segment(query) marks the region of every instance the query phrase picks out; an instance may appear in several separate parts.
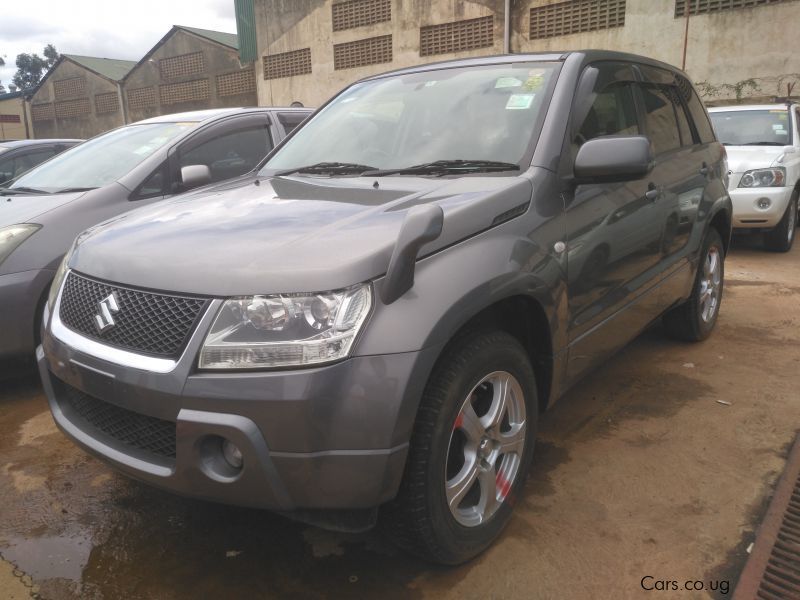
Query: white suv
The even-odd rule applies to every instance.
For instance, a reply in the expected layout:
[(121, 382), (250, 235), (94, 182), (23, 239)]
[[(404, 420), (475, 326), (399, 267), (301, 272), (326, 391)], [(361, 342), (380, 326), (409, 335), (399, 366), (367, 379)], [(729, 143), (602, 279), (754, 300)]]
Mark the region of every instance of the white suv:
[(800, 106), (790, 103), (769, 105), (746, 105), (712, 108), (708, 110), (719, 140), (727, 147), (729, 170), (729, 190), (733, 205), (733, 228), (738, 229), (761, 230), (765, 232), (765, 244), (768, 249), (780, 252), (788, 252), (794, 240), (800, 190)]

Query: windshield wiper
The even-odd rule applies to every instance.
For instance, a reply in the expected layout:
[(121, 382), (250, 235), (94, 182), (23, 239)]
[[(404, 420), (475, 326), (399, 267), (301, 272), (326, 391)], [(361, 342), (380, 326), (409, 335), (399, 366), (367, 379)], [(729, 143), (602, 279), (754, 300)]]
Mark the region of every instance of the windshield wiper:
[(94, 190), (98, 188), (96, 187), (72, 187), (68, 188), (65, 188), (53, 193), (65, 193), (82, 192)]
[(383, 176), (395, 174), (428, 174), (474, 172), (497, 172), (517, 170), (521, 169), (518, 164), (487, 160), (451, 159), (453, 160), (439, 160), (403, 168), (369, 171), (361, 174), (368, 176)]
[(321, 162), (315, 164), (288, 169), (276, 172), (275, 176), (283, 176), (295, 173), (343, 174), (348, 173), (363, 173), (361, 172), (376, 170), (376, 168), (372, 166), (353, 163), (331, 162)]
[(788, 145), (783, 143), (771, 141), (759, 141), (755, 142), (752, 142), (744, 144), (742, 144), (748, 146), (752, 145), (756, 145), (777, 146), (783, 146)]
[(0, 187), (0, 195), (29, 194), (27, 195), (38, 194), (44, 194), (48, 195), (51, 193), (46, 191), (28, 187), (21, 186), (23, 187), (10, 188)]

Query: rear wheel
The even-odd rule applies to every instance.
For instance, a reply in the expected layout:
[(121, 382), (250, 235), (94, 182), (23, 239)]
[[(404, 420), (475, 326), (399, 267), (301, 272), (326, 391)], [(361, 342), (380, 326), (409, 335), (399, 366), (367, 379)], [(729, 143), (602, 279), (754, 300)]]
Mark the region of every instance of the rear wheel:
[(797, 223), (798, 201), (798, 192), (796, 191), (793, 195), (779, 224), (772, 230), (765, 234), (765, 247), (769, 250), (776, 252), (788, 252), (792, 247), (795, 235)]
[(718, 316), (722, 298), (724, 282), (724, 247), (718, 231), (712, 228), (707, 234), (703, 246), (703, 251), (690, 298), (682, 304), (672, 309), (664, 315), (663, 320), (667, 332), (673, 337), (686, 341), (700, 341), (706, 339), (714, 328)]
[(446, 564), (457, 564), (473, 558), (491, 544), (508, 522), (515, 499), (521, 489), (532, 458), (538, 411), (534, 373), (524, 348), (510, 334), (499, 332), (472, 333), (459, 339), (439, 362), (425, 389), (412, 436), (404, 477), (398, 497), (384, 508), (382, 519), (387, 531), (398, 545), (422, 558)]

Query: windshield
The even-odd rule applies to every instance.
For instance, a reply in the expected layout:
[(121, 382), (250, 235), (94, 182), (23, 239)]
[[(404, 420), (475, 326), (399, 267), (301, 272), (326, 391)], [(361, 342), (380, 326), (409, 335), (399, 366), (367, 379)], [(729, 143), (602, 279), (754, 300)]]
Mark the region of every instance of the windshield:
[(404, 168), (436, 161), (489, 161), (518, 164), (526, 154), (546, 103), (557, 64), (540, 62), (452, 68), (388, 77), (356, 84), (342, 93), (297, 132), (266, 164), (262, 173), (273, 170), (284, 171), (299, 169), (305, 165), (336, 163), (387, 170)]
[(784, 109), (765, 110), (751, 110), (711, 112), (710, 117), (718, 138), (724, 145), (756, 145), (783, 146), (793, 144), (788, 110)]
[(97, 137), (64, 152), (24, 174), (6, 187), (13, 189), (30, 189), (53, 193), (65, 190), (95, 188), (104, 186), (120, 178), (164, 145), (184, 132), (195, 127), (198, 123), (159, 123), (132, 125), (118, 129)]

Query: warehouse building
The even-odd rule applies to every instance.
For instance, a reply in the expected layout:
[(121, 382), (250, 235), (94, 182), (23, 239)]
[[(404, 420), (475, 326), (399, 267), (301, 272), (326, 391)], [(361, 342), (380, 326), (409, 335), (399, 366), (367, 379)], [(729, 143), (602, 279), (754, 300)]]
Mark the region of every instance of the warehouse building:
[(174, 26), (126, 75), (123, 82), (128, 121), (133, 122), (150, 117), (184, 111), (224, 107), (255, 106), (257, 102), (253, 64), (240, 64), (237, 34), (233, 34), (183, 26)]
[(135, 64), (131, 61), (63, 54), (41, 81), (32, 96), (30, 109), (34, 138), (69, 138), (84, 139), (123, 124), (124, 120), (121, 98), (121, 81)]
[(6, 93), (0, 93), (0, 140), (28, 139), (32, 137), (32, 126), (30, 122), (30, 116), (27, 103), (23, 92), (18, 90)]
[(800, 79), (800, 38), (794, 31), (800, 15), (800, 0), (462, 0), (429, 0), (235, 0), (242, 60), (255, 62), (259, 105), (281, 105), (295, 101), (316, 106), (350, 82), (375, 73), (426, 62), (490, 54), (600, 48), (644, 54), (686, 69), (709, 102), (787, 95), (787, 86)]

